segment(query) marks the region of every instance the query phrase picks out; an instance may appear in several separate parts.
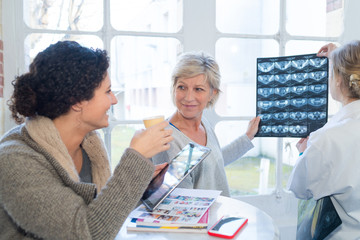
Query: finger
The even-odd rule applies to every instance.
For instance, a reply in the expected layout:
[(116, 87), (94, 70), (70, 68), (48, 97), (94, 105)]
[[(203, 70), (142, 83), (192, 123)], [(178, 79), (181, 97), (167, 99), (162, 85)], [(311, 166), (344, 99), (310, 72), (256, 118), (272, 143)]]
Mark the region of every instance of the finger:
[(155, 169), (157, 169), (154, 171), (160, 171), (168, 165), (168, 163), (166, 162), (161, 164), (155, 165)]
[(166, 151), (170, 149), (170, 144), (165, 144), (163, 145), (162, 146), (160, 149), (161, 149), (161, 152)]
[(167, 129), (163, 131), (163, 135), (164, 137), (171, 136), (173, 131), (172, 129)]
[(163, 138), (162, 142), (164, 146), (165, 145), (171, 142), (174, 138), (170, 135), (171, 136), (168, 136), (164, 138)]

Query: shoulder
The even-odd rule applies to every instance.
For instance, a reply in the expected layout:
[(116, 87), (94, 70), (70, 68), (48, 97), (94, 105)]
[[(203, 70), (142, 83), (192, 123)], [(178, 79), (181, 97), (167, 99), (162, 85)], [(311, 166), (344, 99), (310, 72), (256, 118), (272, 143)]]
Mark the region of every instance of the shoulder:
[(354, 119), (346, 119), (339, 122), (332, 124), (328, 126), (326, 125), (322, 128), (310, 134), (309, 142), (319, 145), (319, 147), (328, 145), (332, 143), (336, 144), (341, 143), (354, 139), (360, 139), (360, 131), (357, 130), (360, 128), (360, 120)]
[(42, 150), (30, 137), (27, 133), (25, 128), (19, 126), (15, 128), (8, 133), (4, 136), (0, 143), (0, 175), (6, 177), (14, 174), (20, 176), (22, 171), (26, 171), (30, 168), (36, 169), (37, 168), (43, 168), (45, 164), (49, 164)]
[(2, 159), (4, 154), (12, 154), (21, 153), (25, 151), (30, 151), (28, 150), (33, 149), (29, 146), (28, 142), (33, 142), (28, 134), (26, 129), (23, 125), (19, 125), (10, 130), (6, 133), (5, 133), (0, 142), (0, 155)]

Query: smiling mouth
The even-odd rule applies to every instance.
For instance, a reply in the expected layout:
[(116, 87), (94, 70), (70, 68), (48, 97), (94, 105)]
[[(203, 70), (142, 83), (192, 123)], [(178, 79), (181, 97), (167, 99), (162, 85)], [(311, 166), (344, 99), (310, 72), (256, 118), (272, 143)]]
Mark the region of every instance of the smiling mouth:
[(184, 107), (189, 107), (187, 108), (192, 107), (196, 107), (198, 105), (191, 105), (183, 104)]

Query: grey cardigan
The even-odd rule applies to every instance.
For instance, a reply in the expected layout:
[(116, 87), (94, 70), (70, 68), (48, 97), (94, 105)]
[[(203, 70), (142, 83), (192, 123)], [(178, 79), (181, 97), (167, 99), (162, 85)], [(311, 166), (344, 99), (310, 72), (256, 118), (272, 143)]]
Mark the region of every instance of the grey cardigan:
[[(184, 180), (178, 187), (187, 188), (219, 190), (222, 191), (221, 195), (226, 196), (230, 196), (230, 192), (224, 167), (242, 156), (253, 147), (253, 145), (249, 138), (244, 134), (225, 147), (221, 148), (215, 133), (209, 121), (203, 116), (202, 119), (202, 124), (206, 130), (207, 140), (206, 146), (210, 148), (211, 152), (207, 158), (188, 176)], [(170, 160), (188, 143), (192, 140), (180, 131), (174, 127), (170, 126), (173, 130), (173, 134), (174, 140), (170, 143), (171, 147), (168, 151), (159, 153), (151, 159), (156, 165)]]
[(90, 159), (94, 184), (80, 182), (75, 168), (55, 127), (50, 119), (44, 118), (36, 118), (14, 128), (4, 135), (0, 142), (0, 239), (114, 239), (128, 215), (137, 204), (152, 177), (154, 166), (151, 162), (133, 149), (126, 149), (118, 165), (111, 177), (107, 154), (101, 140), (95, 132), (89, 133), (82, 144)]

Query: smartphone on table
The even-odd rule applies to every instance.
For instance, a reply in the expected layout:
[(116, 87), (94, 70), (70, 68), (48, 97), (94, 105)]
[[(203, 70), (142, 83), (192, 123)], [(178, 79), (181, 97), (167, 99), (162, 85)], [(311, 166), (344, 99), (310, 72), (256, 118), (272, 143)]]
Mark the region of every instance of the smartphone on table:
[(232, 217), (224, 216), (218, 221), (208, 230), (208, 234), (212, 236), (220, 237), (230, 239), (234, 237), (246, 224), (249, 220), (247, 218), (237, 217)]

